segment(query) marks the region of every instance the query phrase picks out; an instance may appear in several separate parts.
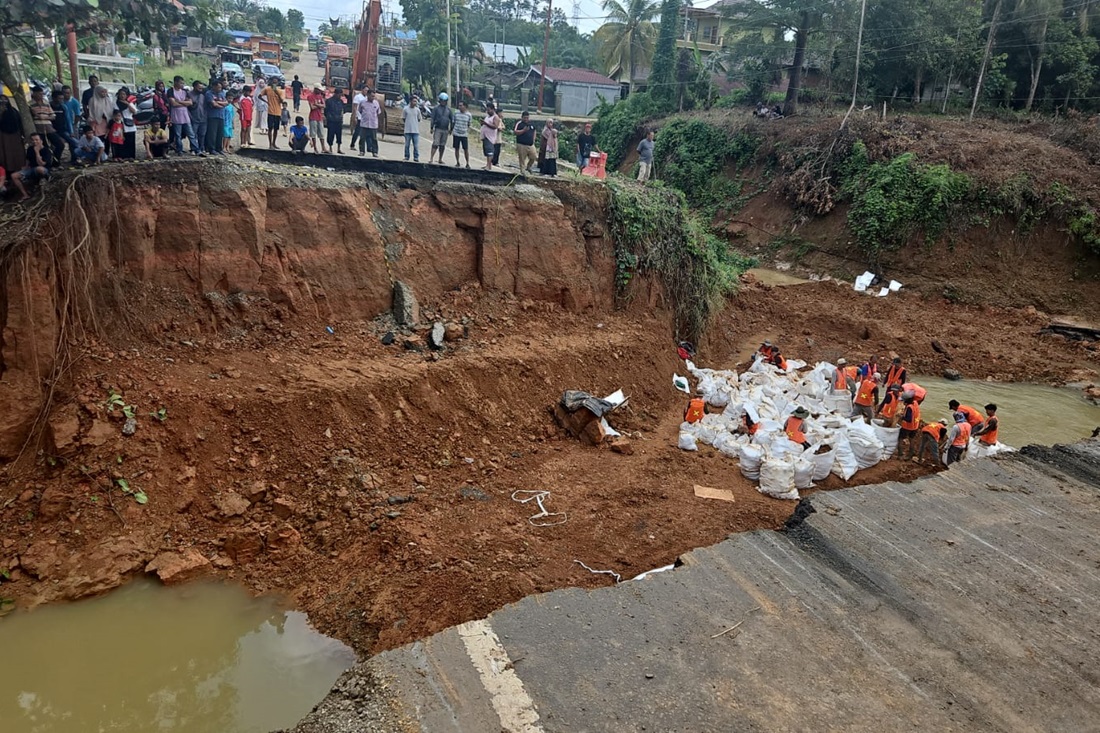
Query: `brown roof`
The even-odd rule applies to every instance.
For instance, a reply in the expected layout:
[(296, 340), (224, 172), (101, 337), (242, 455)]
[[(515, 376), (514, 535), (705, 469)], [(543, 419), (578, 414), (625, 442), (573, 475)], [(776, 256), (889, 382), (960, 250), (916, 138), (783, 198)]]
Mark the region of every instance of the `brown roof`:
[[(595, 71), (582, 68), (570, 68), (564, 69), (547, 66), (545, 70), (545, 78), (552, 83), (565, 82), (611, 86), (619, 86), (617, 82)], [(532, 66), (531, 70), (536, 73), (540, 72), (540, 67)]]

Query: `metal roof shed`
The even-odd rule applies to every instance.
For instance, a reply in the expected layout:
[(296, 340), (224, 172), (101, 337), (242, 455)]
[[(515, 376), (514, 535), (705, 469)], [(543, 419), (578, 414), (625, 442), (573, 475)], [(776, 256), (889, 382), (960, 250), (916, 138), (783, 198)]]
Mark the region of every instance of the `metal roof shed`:
[[(619, 100), (620, 87), (617, 82), (597, 72), (588, 69), (578, 68), (561, 69), (546, 66), (545, 82), (555, 85), (556, 94), (560, 101), (560, 105), (556, 104), (556, 113), (564, 116), (587, 117), (600, 103), (600, 96), (612, 104)], [(527, 80), (537, 85), (540, 74), (539, 67), (531, 66)]]

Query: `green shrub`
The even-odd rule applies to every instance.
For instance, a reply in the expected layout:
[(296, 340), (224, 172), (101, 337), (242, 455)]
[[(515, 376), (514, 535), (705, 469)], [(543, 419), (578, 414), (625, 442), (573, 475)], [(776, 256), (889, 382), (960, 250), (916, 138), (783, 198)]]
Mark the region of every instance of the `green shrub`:
[(727, 296), (735, 292), (740, 274), (755, 263), (730, 251), (725, 242), (711, 234), (706, 224), (690, 212), (682, 191), (662, 186), (642, 186), (610, 177), (608, 182), (611, 193), (609, 212), (610, 229), (615, 242), (617, 287), (620, 300), (628, 297), (630, 284), (636, 274), (650, 274), (660, 281), (674, 308), (677, 337), (697, 341)]
[(847, 222), (864, 253), (874, 261), (885, 251), (900, 248), (916, 231), (922, 231), (928, 241), (939, 238), (952, 218), (964, 215), (964, 206), (971, 192), (971, 181), (967, 176), (954, 172), (946, 165), (920, 165), (915, 162), (913, 154), (907, 153), (888, 161), (869, 164), (860, 172), (860, 156), (866, 153), (858, 142), (850, 159), (844, 167), (842, 193), (851, 198), (852, 203)]
[(712, 106), (719, 109), (730, 109), (748, 106), (750, 102), (750, 91), (746, 88), (742, 88), (733, 90), (728, 94), (722, 96), (717, 99)]
[(664, 182), (683, 191), (689, 204), (711, 219), (723, 209), (741, 208), (741, 183), (726, 176), (726, 167), (731, 164), (740, 169), (752, 161), (760, 145), (760, 139), (742, 130), (732, 136), (725, 130), (699, 120), (679, 118), (671, 121), (660, 129), (656, 139), (654, 155)]
[(593, 132), (601, 149), (608, 154), (607, 168), (612, 169), (618, 168), (626, 158), (633, 140), (641, 135), (642, 124), (665, 113), (666, 109), (646, 92), (637, 92), (612, 105), (602, 101), (596, 112), (598, 119), (593, 128)]

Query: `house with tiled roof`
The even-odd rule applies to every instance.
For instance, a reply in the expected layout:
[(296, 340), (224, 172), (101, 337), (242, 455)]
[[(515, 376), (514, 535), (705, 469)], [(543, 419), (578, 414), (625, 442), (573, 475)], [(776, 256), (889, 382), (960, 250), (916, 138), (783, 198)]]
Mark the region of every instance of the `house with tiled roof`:
[[(544, 108), (552, 102), (556, 114), (565, 116), (580, 117), (590, 116), (595, 108), (599, 106), (601, 98), (612, 104), (620, 99), (620, 86), (616, 81), (596, 71), (582, 68), (559, 68), (547, 66), (545, 70), (544, 99)], [(537, 94), (537, 90), (542, 79), (541, 67), (532, 66), (521, 85)]]

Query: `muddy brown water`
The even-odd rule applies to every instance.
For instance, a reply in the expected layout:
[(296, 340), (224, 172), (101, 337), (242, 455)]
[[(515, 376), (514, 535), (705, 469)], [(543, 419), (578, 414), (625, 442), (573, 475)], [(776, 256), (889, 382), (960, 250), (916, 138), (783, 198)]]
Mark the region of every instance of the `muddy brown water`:
[(999, 437), (1001, 442), (1016, 448), (1031, 444), (1052, 445), (1058, 443), (1071, 443), (1089, 437), (1093, 429), (1100, 426), (1100, 407), (1086, 400), (1080, 390), (1022, 383), (1005, 383), (965, 380), (954, 381), (928, 376), (915, 376), (913, 380), (929, 391), (922, 406), (922, 417), (927, 421), (950, 417), (948, 402), (953, 399), (975, 408), (984, 415), (984, 405), (991, 403), (998, 405)]
[(304, 613), (288, 610), (274, 598), (253, 598), (242, 588), (228, 584), (202, 583), (170, 588), (138, 581), (100, 598), (9, 615), (0, 620), (0, 729), (6, 733), (73, 733), (82, 732), (261, 733), (292, 726), (325, 696), (341, 672), (356, 662), (352, 649), (311, 629)]

